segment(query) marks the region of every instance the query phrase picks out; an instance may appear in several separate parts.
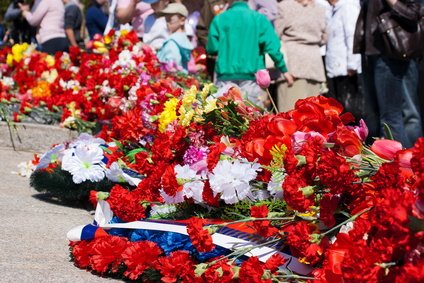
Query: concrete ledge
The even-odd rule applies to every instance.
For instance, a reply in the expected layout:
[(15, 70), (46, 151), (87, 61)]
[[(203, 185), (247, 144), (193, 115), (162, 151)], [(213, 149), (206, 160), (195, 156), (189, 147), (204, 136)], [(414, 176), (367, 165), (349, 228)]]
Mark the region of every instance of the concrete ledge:
[(63, 128), (60, 128), (59, 125), (47, 125), (32, 123), (15, 123), (16, 128), (11, 127), (10, 130), (6, 122), (0, 122), (0, 146), (5, 147), (15, 147), (16, 150), (43, 151), (47, 151), (51, 149), (51, 146), (58, 143), (72, 141), (78, 137), (78, 132)]

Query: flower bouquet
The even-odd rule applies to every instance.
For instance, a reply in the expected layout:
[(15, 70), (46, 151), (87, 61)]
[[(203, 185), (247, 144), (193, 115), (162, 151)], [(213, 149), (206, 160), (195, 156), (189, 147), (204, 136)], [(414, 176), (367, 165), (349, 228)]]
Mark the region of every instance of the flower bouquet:
[[(43, 179), (61, 175), (70, 182), (69, 192), (89, 199), (96, 207), (95, 221), (91, 224), (78, 226), (68, 232), (71, 257), (76, 266), (105, 276), (147, 282), (422, 282), (424, 277), (424, 250), (423, 246), (424, 216), (423, 196), (424, 166), (424, 139), (418, 140), (414, 147), (406, 150), (396, 141), (378, 140), (370, 147), (363, 143), (367, 135), (367, 128), (364, 122), (352, 127), (353, 118), (337, 101), (321, 96), (298, 100), (294, 109), (285, 113), (271, 114), (257, 108), (243, 100), (240, 89), (231, 85), (218, 89), (210, 84), (195, 84), (190, 88), (190, 78), (182, 79), (150, 67), (148, 58), (139, 72), (131, 77), (110, 120), (110, 126), (106, 126), (95, 136), (84, 134), (71, 143), (58, 145), (41, 157), (31, 179), (33, 186), (36, 175), (43, 174)], [(109, 54), (98, 52), (100, 67), (107, 58), (118, 58), (128, 53), (123, 49)], [(112, 80), (115, 71), (107, 72), (108, 86), (120, 85), (125, 68), (121, 66), (121, 75)], [(141, 49), (141, 58), (154, 55)]]
[(117, 278), (155, 282), (266, 282), (320, 280), (324, 282), (419, 282), (423, 274), (422, 244), (423, 218), (421, 184), (421, 160), (424, 140), (419, 140), (413, 149), (404, 150), (396, 141), (378, 140), (370, 148), (362, 144), (368, 132), (363, 122), (358, 126), (346, 126), (353, 119), (349, 113), (342, 114), (342, 106), (334, 100), (320, 96), (298, 101), (295, 108), (287, 113), (267, 114), (244, 104), (238, 89), (232, 86), (216, 91), (207, 85), (203, 90), (188, 89), (164, 102), (162, 112), (154, 115), (156, 119), (137, 108), (114, 118), (110, 129), (105, 129), (95, 138), (84, 135), (63, 150), (57, 164), (70, 173), (75, 183), (86, 180), (94, 181), (107, 179), (119, 183), (104, 191), (91, 191), (90, 199), (97, 207), (95, 223), (74, 228), (68, 233), (72, 257), (76, 266)]
[[(138, 39), (135, 32), (116, 32), (112, 30), (109, 34), (99, 38), (90, 44), (92, 49), (85, 52), (72, 46), (69, 53), (58, 52), (53, 56), (35, 50), (35, 45), (17, 44), (11, 48), (7, 47), (0, 51), (0, 119), (8, 121), (21, 122), (32, 122), (48, 124), (55, 124), (81, 132), (96, 133), (100, 130), (102, 125), (108, 124), (111, 118), (124, 110), (132, 107), (134, 95), (136, 91), (154, 92), (164, 84), (179, 84), (188, 87), (194, 85), (199, 86), (204, 81), (198, 76), (189, 76), (181, 72), (177, 72), (169, 66), (158, 61), (154, 53), (148, 45), (143, 45)], [(147, 84), (152, 79), (155, 83)]]

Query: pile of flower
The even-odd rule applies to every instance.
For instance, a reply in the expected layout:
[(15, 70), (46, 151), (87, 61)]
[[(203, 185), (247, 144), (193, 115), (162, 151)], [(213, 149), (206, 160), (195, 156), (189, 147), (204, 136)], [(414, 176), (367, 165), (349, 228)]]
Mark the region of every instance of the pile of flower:
[[(362, 144), (368, 130), (364, 124), (352, 128), (350, 114), (342, 114), (341, 104), (321, 96), (298, 101), (295, 108), (287, 113), (267, 114), (245, 105), (237, 88), (230, 86), (216, 92), (207, 86), (200, 91), (194, 88), (183, 91), (179, 87), (165, 91), (162, 112), (153, 116), (142, 109), (135, 109), (113, 118), (111, 128), (106, 128), (96, 137), (82, 135), (73, 143), (56, 147), (40, 159), (40, 164), (32, 177), (55, 168), (67, 171), (75, 184), (107, 180), (118, 183), (106, 191), (91, 191), (90, 198), (93, 204), (106, 202), (114, 216), (103, 226), (87, 225), (96, 232), (78, 239), (72, 238), (71, 253), (76, 266), (114, 277), (155, 282), (257, 282), (322, 280), (318, 282), (420, 282), (424, 276), (423, 239), (424, 212), (422, 204), (424, 140), (419, 140), (413, 149), (404, 150), (396, 141), (378, 140), (369, 149)], [(224, 248), (211, 237), (229, 225), (234, 228), (260, 237), (252, 246)], [(154, 231), (147, 228), (128, 228), (124, 225), (159, 219), (186, 224), (187, 235), (166, 231)], [(262, 261), (256, 256), (248, 256), (258, 245), (274, 248), (273, 255)], [(307, 273), (297, 274), (290, 268), (291, 260), (312, 268)]]
[[(109, 121), (96, 136), (82, 133), (76, 141), (57, 145), (39, 159), (30, 180), (34, 189), (47, 191), (60, 198), (89, 199), (96, 207), (95, 223), (74, 228), (68, 234), (71, 256), (76, 266), (105, 275), (123, 279), (153, 282), (422, 282), (424, 277), (424, 139), (419, 139), (413, 148), (404, 150), (397, 141), (378, 140), (370, 147), (363, 144), (368, 131), (363, 121), (352, 127), (353, 118), (337, 101), (320, 96), (297, 101), (294, 109), (285, 113), (272, 114), (257, 108), (243, 99), (239, 89), (231, 85), (218, 89), (210, 84), (201, 84), (189, 77), (172, 76), (157, 67), (155, 56), (146, 47), (129, 46), (102, 54), (103, 49), (86, 56), (99, 56), (81, 66), (78, 72), (70, 74), (66, 82), (77, 76), (88, 87), (74, 95), (92, 97), (76, 104), (84, 115), (93, 115)], [(116, 101), (108, 90), (109, 109), (88, 111), (86, 106), (95, 104), (104, 98), (101, 90), (108, 87), (118, 93)], [(134, 58), (141, 58), (135, 64), (138, 73), (128, 72)], [(111, 43), (104, 39), (94, 45), (101, 49)], [(116, 65), (125, 56), (126, 65)], [(58, 96), (65, 101), (69, 96)], [(64, 190), (62, 184), (69, 184)]]
[(108, 35), (91, 43), (92, 49), (85, 51), (72, 47), (69, 53), (58, 52), (53, 56), (35, 50), (36, 45), (21, 44), (15, 45), (11, 48), (7, 47), (0, 51), (0, 120), (44, 123), (45, 124), (56, 124), (83, 132), (97, 132), (100, 125), (107, 123), (114, 116), (131, 107), (134, 102), (134, 94), (143, 86), (147, 85), (151, 77), (158, 78), (153, 86), (139, 91), (153, 92), (162, 84), (178, 83), (184, 85), (190, 86), (194, 85), (199, 86), (200, 77), (187, 76), (182, 73), (176, 73), (172, 65), (160, 63), (150, 48), (139, 41), (134, 31), (128, 32), (116, 32), (112, 30)]

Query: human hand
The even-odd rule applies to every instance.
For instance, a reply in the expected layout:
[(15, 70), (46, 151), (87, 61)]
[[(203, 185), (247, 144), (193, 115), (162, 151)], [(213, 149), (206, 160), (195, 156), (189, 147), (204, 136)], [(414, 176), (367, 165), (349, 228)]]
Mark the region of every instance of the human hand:
[(357, 71), (356, 73), (356, 70), (354, 70), (348, 69), (347, 71), (347, 75), (351, 77), (355, 75), (356, 75)]
[(386, 0), (386, 1), (389, 5), (389, 6), (393, 7), (397, 2), (397, 0)]
[(288, 72), (286, 72), (282, 74), (285, 79), (287, 82), (288, 87), (291, 87), (293, 85), (296, 78)]
[(29, 5), (27, 4), (18, 3), (19, 8), (22, 12), (29, 11)]

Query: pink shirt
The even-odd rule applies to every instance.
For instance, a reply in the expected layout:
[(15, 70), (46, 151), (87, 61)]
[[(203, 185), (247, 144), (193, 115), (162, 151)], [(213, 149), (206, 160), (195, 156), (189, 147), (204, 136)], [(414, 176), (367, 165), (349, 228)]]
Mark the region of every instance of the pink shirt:
[[(144, 34), (144, 21), (146, 17), (154, 12), (150, 5), (144, 2), (138, 2), (136, 5), (135, 10), (133, 13), (131, 23), (139, 38), (142, 38)], [(117, 6), (117, 8), (125, 8), (129, 6), (133, 0), (119, 0)]]
[(33, 12), (28, 12), (26, 15), (26, 19), (30, 25), (38, 27), (37, 28), (36, 38), (39, 45), (53, 38), (67, 38), (64, 29), (64, 12), (65, 14), (64, 6), (62, 0), (42, 0)]

